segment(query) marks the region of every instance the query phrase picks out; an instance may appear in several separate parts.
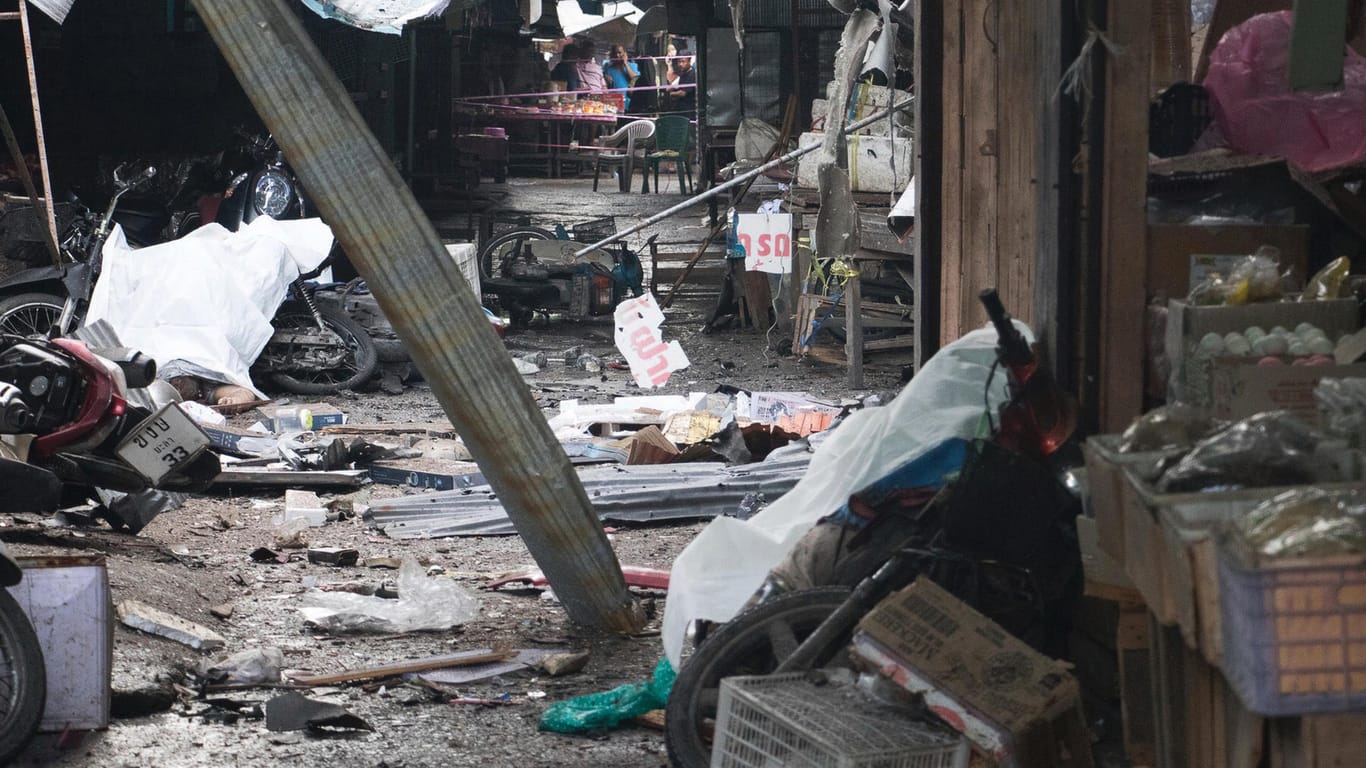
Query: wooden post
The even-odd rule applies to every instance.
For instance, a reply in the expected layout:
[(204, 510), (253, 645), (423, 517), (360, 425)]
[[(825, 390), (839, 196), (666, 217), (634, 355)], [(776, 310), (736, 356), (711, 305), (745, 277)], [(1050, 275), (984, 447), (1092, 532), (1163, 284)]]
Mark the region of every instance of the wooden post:
[(861, 278), (856, 275), (848, 279), (845, 290), (846, 338), (847, 373), (847, 384), (852, 389), (863, 388), (863, 335), (861, 289)]
[(1143, 379), (1142, 341), (1145, 332), (1146, 266), (1146, 211), (1149, 83), (1152, 27), (1151, 0), (1125, 0), (1108, 3), (1107, 36), (1120, 50), (1108, 59), (1104, 111), (1103, 189), (1101, 251), (1100, 350), (1100, 426), (1106, 431), (1119, 432), (1142, 411)]
[[(46, 223), (52, 241), (55, 245), (58, 238), (55, 222), (54, 205), (38, 91), (34, 57), (29, 20), (27, 0), (19, 0), (18, 6), (27, 67), (40, 173), (44, 202), (41, 207), (47, 219)], [(61, 258), (54, 253), (54, 258), (59, 263)]]
[(229, 3), (193, 0), (198, 13), (242, 85), (358, 269), (507, 510), (527, 546), (575, 622), (621, 631), (634, 631), (643, 624), (643, 615), (628, 591), (614, 553), (575, 472), (481, 310), (479, 302), (374, 136), (369, 132), (347, 94), (283, 0), (235, 0)]

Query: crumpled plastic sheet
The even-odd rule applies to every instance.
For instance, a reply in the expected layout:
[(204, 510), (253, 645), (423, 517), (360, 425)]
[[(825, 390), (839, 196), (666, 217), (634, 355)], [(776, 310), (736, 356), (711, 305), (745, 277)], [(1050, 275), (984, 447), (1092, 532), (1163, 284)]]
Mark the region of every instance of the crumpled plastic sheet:
[(277, 647), (263, 647), (244, 650), (213, 664), (205, 669), (200, 675), (210, 683), (247, 685), (279, 682), (284, 664), (283, 652)]
[(1237, 530), (1258, 555), (1272, 558), (1287, 557), (1327, 557), (1337, 555), (1366, 553), (1366, 500), (1359, 491), (1331, 491), (1319, 488), (1304, 488), (1285, 492), (1265, 501), (1236, 523)]
[(1216, 123), (1232, 148), (1242, 153), (1279, 156), (1312, 173), (1366, 162), (1366, 59), (1349, 49), (1345, 49), (1344, 89), (1333, 92), (1292, 92), (1289, 78), (1290, 44), (1294, 13), (1289, 11), (1257, 15), (1226, 33), (1211, 54), (1204, 86), (1210, 93)]
[(1321, 380), (1313, 392), (1325, 427), (1330, 434), (1347, 439), (1351, 445), (1360, 447), (1366, 439), (1366, 379), (1353, 378)]
[[(970, 333), (940, 350), (889, 405), (853, 413), (816, 448), (809, 470), (793, 489), (747, 521), (721, 517), (710, 523), (674, 562), (662, 633), (666, 654), (673, 663), (679, 663), (687, 630), (694, 620), (726, 621), (733, 617), (764, 581), (768, 573), (817, 521), (841, 508), (858, 491), (929, 456), (942, 476), (916, 480), (920, 486), (943, 484), (942, 445), (949, 441), (965, 442), (975, 436), (984, 414), (984, 389), (995, 358), (996, 332), (989, 326)], [(992, 410), (1005, 400), (1005, 377), (998, 372), (989, 396)], [(1032, 331), (1017, 321), (1016, 326), (1032, 342)]]
[(676, 676), (673, 668), (667, 659), (661, 659), (655, 669), (651, 681), (623, 685), (609, 691), (585, 695), (553, 704), (543, 714), (539, 724), (540, 729), (561, 733), (583, 733), (596, 730), (611, 729), (650, 711), (664, 708)]
[(1117, 449), (1122, 454), (1187, 448), (1228, 425), (1224, 422), (1214, 419), (1208, 411), (1197, 406), (1181, 403), (1174, 403), (1156, 408), (1138, 418), (1122, 433)]
[(398, 574), (398, 600), (343, 592), (310, 591), (304, 595), (305, 605), (299, 609), (307, 622), (327, 631), (338, 632), (370, 632), (391, 634), (430, 630), (441, 630), (466, 623), (477, 616), (480, 604), (475, 596), (449, 578), (427, 576), (423, 568), (413, 559), (405, 557)]
[(1336, 464), (1320, 454), (1319, 448), (1324, 439), (1322, 434), (1284, 410), (1257, 414), (1234, 424), (1197, 444), (1182, 460), (1167, 470), (1158, 481), (1158, 489), (1163, 492), (1219, 491), (1246, 488), (1300, 485), (1341, 479)]

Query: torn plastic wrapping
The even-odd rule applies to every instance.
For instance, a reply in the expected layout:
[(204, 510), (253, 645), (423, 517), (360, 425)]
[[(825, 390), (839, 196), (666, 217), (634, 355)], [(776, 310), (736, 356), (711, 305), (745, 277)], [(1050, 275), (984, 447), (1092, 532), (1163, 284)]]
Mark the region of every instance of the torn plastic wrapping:
[(666, 658), (662, 659), (656, 666), (651, 680), (639, 683), (626, 684), (608, 691), (589, 694), (553, 704), (542, 715), (539, 726), (543, 730), (561, 733), (580, 733), (615, 728), (632, 719), (653, 710), (664, 708), (675, 679), (675, 671)]
[[(725, 621), (733, 617), (787, 553), (817, 521), (845, 505), (852, 494), (927, 457), (938, 457), (945, 442), (971, 440), (976, 434), (986, 406), (996, 410), (1004, 398), (1004, 387), (993, 387), (984, 403), (984, 389), (995, 360), (996, 331), (983, 327), (942, 348), (888, 406), (853, 412), (818, 445), (807, 473), (793, 489), (747, 521), (720, 517), (710, 523), (674, 562), (662, 633), (666, 654), (675, 665), (680, 659), (688, 627), (696, 620)], [(1032, 343), (1033, 335), (1026, 325), (1016, 322), (1016, 326)]]
[(1285, 492), (1260, 504), (1246, 516), (1234, 523), (1234, 529), (1257, 557), (1279, 558), (1296, 557), (1325, 557), (1366, 553), (1366, 499), (1360, 491), (1352, 490), (1331, 491), (1319, 488), (1306, 488)]
[(429, 630), (441, 630), (466, 623), (478, 615), (479, 601), (465, 589), (448, 578), (428, 577), (422, 567), (413, 559), (406, 557), (398, 571), (398, 600), (343, 592), (310, 591), (304, 596), (305, 604), (300, 610), (307, 622), (327, 631), (352, 632), (402, 633)]
[(1323, 424), (1328, 434), (1346, 439), (1352, 447), (1361, 447), (1366, 443), (1366, 403), (1366, 379), (1326, 379), (1319, 381), (1314, 393)]
[(1279, 300), (1282, 296), (1281, 284), (1283, 278), (1279, 270), (1280, 250), (1272, 246), (1264, 246), (1242, 260), (1226, 275), (1212, 274), (1193, 286), (1187, 298), (1188, 303), (1194, 306), (1238, 305)]
[(1121, 454), (1188, 448), (1228, 425), (1216, 419), (1205, 409), (1184, 403), (1175, 403), (1156, 408), (1135, 420), (1122, 434), (1117, 449)]
[(250, 685), (279, 682), (284, 665), (284, 655), (278, 647), (262, 647), (245, 650), (213, 664), (201, 672), (201, 678), (210, 683), (223, 684)]
[(1163, 492), (1221, 491), (1245, 488), (1299, 485), (1340, 480), (1343, 474), (1335, 461), (1329, 460), (1320, 449), (1330, 447), (1322, 434), (1286, 411), (1272, 411), (1258, 414), (1238, 422), (1200, 442), (1179, 462), (1164, 472), (1158, 482), (1158, 489)]
[(1366, 160), (1366, 59), (1346, 47), (1343, 68), (1344, 87), (1340, 91), (1298, 92), (1291, 90), (1289, 69), (1293, 14), (1289, 11), (1257, 15), (1228, 31), (1212, 52), (1204, 85), (1209, 92), (1216, 123), (1231, 147), (1241, 153), (1279, 156), (1312, 173), (1359, 164)]

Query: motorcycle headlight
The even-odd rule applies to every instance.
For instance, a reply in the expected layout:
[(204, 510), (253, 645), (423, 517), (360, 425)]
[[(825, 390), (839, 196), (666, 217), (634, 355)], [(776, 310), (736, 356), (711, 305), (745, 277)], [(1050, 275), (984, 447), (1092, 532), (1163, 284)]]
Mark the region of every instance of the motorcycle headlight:
[(283, 174), (273, 170), (264, 172), (257, 180), (254, 191), (254, 204), (257, 212), (275, 219), (285, 213), (288, 208), (293, 197), (293, 186), (288, 178)]

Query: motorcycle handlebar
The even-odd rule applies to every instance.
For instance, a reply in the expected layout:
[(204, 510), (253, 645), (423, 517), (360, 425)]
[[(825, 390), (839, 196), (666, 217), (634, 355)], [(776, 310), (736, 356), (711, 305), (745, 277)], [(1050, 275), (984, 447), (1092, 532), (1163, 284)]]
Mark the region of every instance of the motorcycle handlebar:
[(1026, 340), (1014, 325), (1001, 300), (996, 288), (988, 288), (979, 292), (979, 299), (997, 332), (1002, 353), (1002, 362), (1008, 364), (1026, 363), (1032, 360), (1033, 354)]

